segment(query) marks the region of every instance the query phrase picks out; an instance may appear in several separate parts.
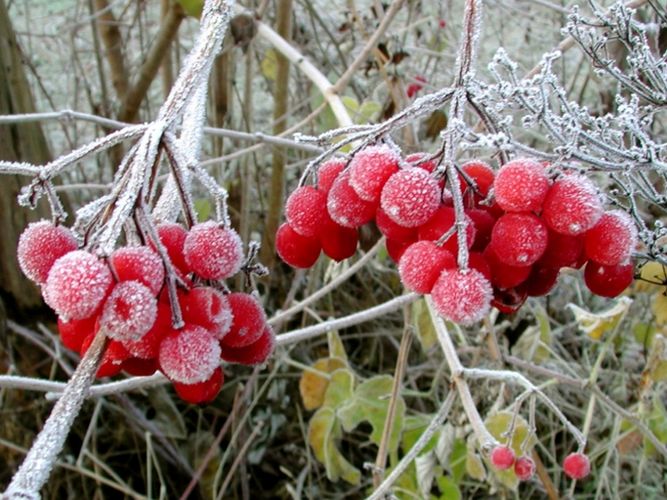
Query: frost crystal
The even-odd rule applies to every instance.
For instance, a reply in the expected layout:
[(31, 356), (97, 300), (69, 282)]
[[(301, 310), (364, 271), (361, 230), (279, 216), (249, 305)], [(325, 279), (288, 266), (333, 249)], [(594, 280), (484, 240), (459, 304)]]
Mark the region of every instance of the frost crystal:
[(465, 325), (470, 325), (482, 319), (490, 309), (492, 290), (491, 285), (481, 273), (473, 269), (462, 271), (457, 269), (443, 270), (441, 275), (436, 282), (431, 293), (436, 310), (445, 318), (453, 322)]
[(416, 227), (425, 223), (436, 211), (440, 202), (440, 193), (438, 183), (426, 170), (419, 168), (409, 168), (398, 171), (389, 178), (384, 186), (381, 196), (381, 206), (385, 213), (397, 224), (404, 227)]
[(242, 264), (243, 256), (242, 242), (238, 234), (232, 229), (222, 228), (214, 221), (209, 221), (192, 227), (185, 240), (183, 249), (186, 261), (193, 272), (206, 279), (225, 279), (232, 276), (238, 272)]
[(170, 380), (186, 384), (192, 384), (204, 381), (210, 377), (219, 365), (220, 359), (220, 346), (217, 340), (204, 328), (196, 325), (186, 325), (184, 328), (162, 340), (159, 351), (159, 361), (161, 369)]
[(28, 225), (19, 238), (17, 253), (20, 268), (26, 276), (35, 282), (41, 284), (45, 282), (49, 272), (55, 261), (67, 253), (77, 248), (77, 242), (72, 233), (66, 228), (62, 226), (56, 226), (45, 219)]
[(157, 302), (151, 290), (138, 281), (124, 281), (116, 285), (104, 305), (100, 321), (100, 325), (106, 332), (108, 336), (121, 342), (130, 342), (137, 341), (151, 329), (155, 322), (157, 314)]

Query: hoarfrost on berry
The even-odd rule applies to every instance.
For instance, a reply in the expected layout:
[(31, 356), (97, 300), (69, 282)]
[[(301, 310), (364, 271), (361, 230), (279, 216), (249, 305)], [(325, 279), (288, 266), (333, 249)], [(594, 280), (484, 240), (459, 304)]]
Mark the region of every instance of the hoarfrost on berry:
[(130, 342), (137, 341), (151, 329), (155, 322), (157, 314), (157, 301), (151, 290), (139, 281), (125, 281), (117, 284), (105, 302), (100, 319), (100, 326), (104, 329), (108, 336), (121, 342)]
[(430, 293), (433, 286), (440, 275), (445, 268), (452, 268), (456, 267), (456, 260), (452, 253), (449, 251), (437, 246), (434, 241), (423, 240), (414, 243), (407, 248), (401, 257), (398, 268), (400, 278), (404, 286), (409, 289), (418, 293), (425, 294)]
[(627, 213), (620, 210), (613, 210), (603, 214), (595, 226), (585, 233), (584, 244), (586, 256), (595, 262), (606, 265), (615, 265), (627, 262), (637, 243), (637, 229), (632, 219)]
[(496, 221), (492, 231), (490, 245), (496, 255), (502, 262), (514, 266), (528, 266), (537, 261), (545, 251), (548, 243), (548, 231), (543, 222), (537, 217), (529, 213), (507, 213)]
[(490, 283), (479, 271), (472, 269), (464, 271), (457, 269), (445, 269), (436, 282), (431, 292), (435, 307), (439, 314), (450, 321), (464, 325), (470, 325), (482, 319), (489, 310), (492, 294), (492, 288)]
[(19, 238), (17, 252), (19, 265), (24, 274), (33, 281), (42, 285), (47, 279), (49, 271), (57, 259), (77, 248), (77, 242), (70, 230), (63, 226), (56, 226), (45, 219), (28, 225)]
[(381, 206), (385, 213), (397, 224), (404, 227), (417, 227), (428, 221), (438, 208), (440, 201), (440, 189), (437, 182), (427, 171), (417, 168), (406, 168), (395, 173), (386, 181), (381, 194)]
[(376, 145), (367, 147), (356, 154), (351, 161), (349, 166), (350, 178), (350, 185), (360, 198), (368, 202), (375, 202), (379, 201), (383, 187), (391, 175), (398, 171), (400, 157), (393, 149), (386, 145)]
[(221, 343), (221, 357), (224, 361), (248, 365), (255, 365), (263, 363), (267, 360), (273, 351), (275, 346), (275, 336), (271, 327), (267, 325), (264, 329), (260, 337), (253, 343), (242, 347), (231, 347)]
[(288, 224), (298, 233), (307, 237), (313, 237), (317, 235), (320, 230), (325, 217), (327, 216), (326, 209), (327, 199), (326, 194), (311, 186), (302, 186), (293, 191), (286, 201), (285, 210), (285, 214)]
[(195, 287), (186, 294), (181, 302), (183, 318), (186, 323), (196, 324), (205, 328), (218, 339), (224, 338), (231, 326), (233, 318), (233, 314), (226, 296), (217, 290), (211, 287)]
[(162, 287), (165, 275), (163, 263), (159, 256), (156, 252), (145, 246), (138, 246), (136, 247), (122, 247), (114, 251), (109, 258), (109, 262), (119, 282), (135, 280), (140, 282), (150, 289), (153, 294), (157, 295)]
[(309, 237), (303, 236), (298, 233), (287, 223), (283, 223), (277, 230), (275, 238), (275, 245), (276, 251), (282, 260), (291, 266), (297, 268), (310, 268), (317, 260), (321, 251), (321, 244), (317, 237)]
[(327, 201), (327, 209), (332, 219), (337, 223), (345, 227), (357, 228), (373, 219), (378, 204), (362, 200), (349, 183), (349, 173), (343, 173), (334, 182), (328, 194)]
[(254, 343), (261, 335), (266, 325), (266, 316), (264, 310), (257, 300), (251, 295), (244, 293), (237, 292), (228, 295), (227, 298), (233, 313), (233, 321), (229, 332), (221, 341), (223, 345), (231, 347), (242, 347)]
[(498, 171), (493, 184), (495, 198), (497, 203), (503, 210), (513, 212), (540, 211), (545, 197), (549, 189), (549, 179), (542, 165), (530, 159), (517, 159), (507, 163)]
[(163, 372), (170, 380), (186, 384), (192, 384), (201, 382), (211, 377), (213, 373), (219, 365), (220, 355), (220, 347), (217, 340), (203, 327), (196, 325), (187, 325), (180, 330), (168, 336), (161, 341), (159, 352), (159, 363)]
[(318, 190), (326, 194), (329, 192), (334, 182), (345, 167), (345, 160), (334, 158), (323, 163), (319, 168), (317, 174), (317, 186)]
[(566, 475), (572, 479), (582, 479), (589, 475), (591, 467), (590, 465), (590, 461), (586, 455), (582, 453), (570, 453), (565, 459), (563, 463), (563, 469)]
[(510, 468), (514, 465), (516, 459), (514, 451), (510, 447), (506, 446), (496, 446), (492, 451), (490, 455), (490, 459), (492, 466), (498, 470), (506, 470)]
[(556, 181), (549, 190), (544, 201), (542, 217), (550, 228), (562, 234), (577, 235), (585, 232), (594, 226), (603, 214), (602, 202), (594, 184), (587, 177), (572, 174), (564, 176)]
[(204, 279), (222, 280), (231, 277), (239, 271), (243, 261), (243, 246), (240, 238), (236, 231), (230, 228), (224, 228), (214, 221), (209, 221), (193, 226), (186, 237), (183, 248), (185, 259), (191, 270)]

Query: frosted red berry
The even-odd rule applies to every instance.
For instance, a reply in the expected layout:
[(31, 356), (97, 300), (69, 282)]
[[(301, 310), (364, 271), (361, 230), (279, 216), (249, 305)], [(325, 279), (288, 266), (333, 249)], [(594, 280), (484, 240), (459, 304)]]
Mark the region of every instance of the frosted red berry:
[(261, 305), (256, 298), (248, 294), (238, 292), (226, 295), (233, 313), (233, 320), (229, 331), (222, 340), (222, 344), (231, 347), (242, 347), (254, 343), (261, 335), (266, 325), (266, 315)]
[(539, 262), (543, 266), (555, 268), (568, 267), (576, 267), (583, 250), (584, 240), (583, 235), (565, 235), (549, 229), (547, 247)]
[[(115, 340), (110, 340), (107, 343), (101, 357), (96, 375), (97, 378), (110, 377), (117, 375), (122, 369), (122, 364), (131, 356), (121, 343)], [(87, 352), (94, 339), (95, 332), (87, 337), (82, 344), (81, 351), (82, 357)]]
[(333, 184), (336, 179), (344, 169), (346, 162), (341, 159), (334, 158), (323, 163), (319, 168), (317, 172), (317, 189), (326, 194), (329, 192)]
[(543, 222), (537, 217), (529, 213), (507, 213), (496, 221), (492, 231), (490, 245), (498, 259), (507, 264), (514, 266), (527, 266), (532, 264), (540, 258), (546, 249), (548, 241), (548, 231)]
[(506, 470), (510, 468), (514, 465), (516, 458), (514, 451), (510, 447), (506, 446), (496, 446), (491, 452), (490, 456), (490, 460), (493, 467), (498, 470)]
[(350, 176), (349, 171), (343, 173), (336, 179), (327, 195), (327, 209), (331, 218), (337, 223), (345, 227), (357, 228), (371, 221), (374, 217), (377, 208), (378, 202), (371, 202), (362, 200), (349, 183)]
[(530, 457), (522, 456), (517, 458), (514, 464), (514, 471), (517, 477), (521, 481), (526, 481), (532, 478), (535, 472), (536, 468), (534, 461)]
[(188, 232), (182, 225), (175, 223), (159, 223), (156, 228), (158, 236), (168, 255), (173, 265), (181, 271), (186, 274), (190, 272), (189, 267), (185, 259), (183, 251), (184, 245)]
[(598, 223), (585, 233), (584, 240), (585, 253), (588, 258), (598, 263), (606, 265), (616, 265), (628, 261), (637, 243), (637, 229), (631, 217), (625, 212), (618, 210), (613, 210), (603, 214)]
[(400, 157), (393, 149), (386, 145), (377, 145), (373, 146), (369, 146), (358, 152), (352, 159), (349, 166), (350, 178), (349, 183), (359, 197), (368, 202), (378, 202), (384, 185), (392, 174), (398, 171)]
[(192, 404), (201, 404), (208, 403), (214, 400), (219, 393), (224, 382), (224, 375), (220, 366), (214, 370), (210, 377), (203, 381), (192, 384), (186, 384), (178, 382), (173, 383), (176, 393), (182, 400)]
[(482, 253), (476, 252), (470, 252), (468, 257), (468, 267), (479, 271), (490, 283), (492, 279), (491, 267), (488, 261)]
[(493, 228), (496, 222), (496, 219), (488, 210), (479, 208), (467, 209), (465, 213), (470, 218), (474, 225), (475, 229), (475, 237), (471, 249), (481, 251), (487, 246), (490, 241)]
[(221, 343), (221, 357), (224, 361), (248, 365), (255, 365), (264, 363), (269, 358), (273, 351), (275, 346), (275, 335), (271, 327), (266, 325), (260, 337), (254, 343), (241, 347), (231, 347)]
[(351, 257), (355, 254), (357, 248), (359, 237), (357, 229), (342, 226), (333, 221), (327, 214), (319, 235), (319, 240), (323, 253), (332, 259), (338, 262)]
[(412, 241), (400, 241), (387, 238), (385, 242), (387, 253), (392, 260), (397, 263), (399, 262), (406, 249), (414, 242)]
[[(427, 222), (419, 227), (418, 234), (420, 240), (426, 240), (437, 241), (452, 229), (455, 223), (455, 210), (451, 207), (445, 206), (441, 206)], [(442, 246), (457, 256), (458, 250), (458, 240), (457, 233), (453, 232), (447, 240)], [(475, 227), (468, 217), (468, 224), (466, 228), (466, 236), (468, 247), (472, 246), (475, 236)]]
[(456, 260), (452, 253), (440, 247), (436, 246), (435, 242), (426, 240), (416, 242), (409, 246), (400, 258), (398, 269), (401, 281), (405, 287), (412, 291), (423, 294), (429, 294), (437, 279), (445, 268), (456, 268)]
[(76, 352), (80, 352), (84, 341), (86, 338), (95, 332), (98, 316), (91, 316), (91, 317), (78, 320), (74, 320), (66, 321), (61, 318), (58, 318), (58, 330), (60, 334), (61, 341), (64, 346), (69, 349)]
[(115, 276), (119, 282), (129, 281), (133, 280), (138, 281), (150, 289), (153, 295), (157, 295), (162, 287), (165, 275), (164, 269), (164, 265), (158, 254), (147, 246), (138, 246), (136, 247), (122, 247), (114, 251), (109, 258), (109, 263), (114, 272)]
[(474, 190), (472, 185), (469, 185), (462, 175), (460, 181), (464, 192), (474, 194), (472, 199), (475, 203), (487, 197), (490, 189), (494, 182), (495, 174), (492, 168), (485, 162), (477, 160), (472, 160), (462, 164), (461, 169), (475, 185)]
[(219, 291), (211, 287), (194, 287), (186, 294), (184, 294), (180, 302), (183, 319), (186, 323), (196, 324), (205, 328), (217, 339), (221, 339), (229, 332), (233, 319), (233, 315), (231, 307), (226, 297)]
[(539, 212), (549, 189), (549, 179), (543, 166), (537, 162), (526, 158), (510, 161), (499, 169), (493, 184), (495, 199), (498, 205), (504, 210), (510, 212), (523, 212), (532, 211)]
[(591, 468), (589, 457), (582, 453), (570, 453), (565, 459), (563, 463), (563, 469), (565, 473), (569, 478), (578, 480), (584, 478), (589, 475)]
[(46, 220), (42, 220), (28, 225), (19, 238), (17, 252), (19, 265), (24, 274), (33, 281), (42, 285), (47, 279), (49, 271), (57, 259), (77, 248), (77, 242), (70, 230), (63, 226), (57, 226)]
[(376, 214), (375, 221), (376, 224), (381, 233), (389, 239), (392, 239), (398, 241), (415, 241), (418, 235), (417, 228), (411, 227), (406, 227), (396, 223), (391, 219), (381, 207), (378, 207)]
[(612, 298), (617, 296), (627, 288), (632, 283), (634, 276), (634, 267), (632, 263), (607, 266), (592, 261), (588, 261), (584, 273), (584, 278), (586, 285), (592, 293), (605, 297)]
[(321, 252), (321, 245), (319, 239), (315, 237), (305, 237), (294, 231), (288, 223), (283, 223), (278, 229), (275, 239), (275, 245), (276, 251), (282, 260), (291, 266), (297, 268), (308, 268), (315, 264)]
[(523, 284), (512, 288), (501, 289), (494, 287), (491, 305), (497, 309), (502, 313), (507, 314), (513, 314), (517, 312), (525, 302), (527, 298), (527, 292)]
[(225, 228), (215, 221), (208, 221), (193, 226), (186, 237), (183, 250), (186, 261), (192, 271), (196, 274), (205, 279), (221, 280), (231, 277), (239, 271), (243, 261), (243, 246), (240, 238), (236, 231), (230, 228)]
[(549, 190), (543, 204), (542, 218), (550, 228), (562, 234), (577, 235), (585, 232), (594, 226), (602, 215), (603, 209), (600, 197), (594, 184), (588, 179), (580, 175), (566, 175), (555, 182)]
[(198, 383), (210, 378), (215, 370), (219, 366), (220, 348), (218, 341), (207, 330), (200, 326), (186, 324), (183, 328), (169, 335), (162, 340), (159, 350), (159, 364), (162, 371), (170, 380), (186, 384)]
[(104, 304), (100, 318), (100, 327), (104, 329), (108, 336), (121, 342), (131, 341), (137, 341), (151, 329), (157, 316), (157, 301), (149, 288), (137, 281), (124, 281), (115, 286)]
[(440, 203), (440, 189), (436, 180), (423, 169), (415, 168), (408, 168), (397, 171), (385, 183), (381, 196), (381, 208), (395, 223), (405, 227), (418, 227), (428, 221), (438, 208)]
[(174, 331), (172, 327), (172, 313), (171, 308), (168, 302), (158, 302), (156, 318), (154, 323), (150, 330), (143, 335), (140, 339), (133, 341), (129, 340), (123, 341), (123, 346), (136, 358), (146, 359), (157, 358), (160, 344), (163, 338)]
[(490, 267), (491, 277), (491, 283), (496, 287), (500, 289), (507, 289), (515, 287), (525, 281), (529, 277), (531, 270), (531, 266), (513, 266), (501, 261), (497, 256), (491, 246), (487, 246), (483, 253)]
[(525, 288), (528, 296), (535, 297), (547, 295), (556, 285), (559, 273), (559, 268), (544, 267), (538, 263), (533, 266), (532, 267), (530, 275), (523, 285)]
[(477, 270), (469, 269), (465, 271), (457, 269), (445, 269), (437, 280), (431, 292), (432, 298), (436, 309), (440, 315), (453, 322), (465, 325), (470, 325), (482, 319), (489, 312), (492, 293), (492, 287), (488, 280)]
[(326, 216), (328, 216), (326, 211), (327, 197), (325, 193), (311, 186), (302, 186), (293, 191), (286, 201), (285, 210), (286, 219), (292, 229), (303, 236), (309, 237), (313, 237), (317, 235)]
[(149, 376), (154, 374), (159, 369), (158, 364), (156, 359), (144, 359), (136, 357), (131, 357), (121, 362), (121, 370), (133, 376)]
[(429, 173), (433, 173), (436, 169), (437, 165), (435, 160), (424, 161), (428, 154), (421, 152), (417, 153), (413, 153), (405, 157), (405, 161), (413, 166), (424, 170)]
[(55, 310), (57, 314), (65, 320), (82, 319), (92, 316), (99, 308), (113, 284), (113, 279), (108, 266), (95, 256), (88, 252), (81, 250), (75, 250), (64, 255), (55, 262), (49, 273), (44, 290), (44, 298), (47, 304)]

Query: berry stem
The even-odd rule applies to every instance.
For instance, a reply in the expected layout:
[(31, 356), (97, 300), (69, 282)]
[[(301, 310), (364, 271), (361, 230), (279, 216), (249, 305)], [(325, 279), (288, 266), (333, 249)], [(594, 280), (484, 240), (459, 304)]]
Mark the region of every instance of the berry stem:
[(103, 349), (107, 340), (104, 330), (100, 329), (94, 338), (92, 343), (65, 388), (62, 395), (54, 406), (50, 415), (32, 445), (22, 464), (13, 477), (3, 497), (39, 498), (39, 492), (48, 479), (52, 469), (73, 423), (80, 410), (95, 376)]

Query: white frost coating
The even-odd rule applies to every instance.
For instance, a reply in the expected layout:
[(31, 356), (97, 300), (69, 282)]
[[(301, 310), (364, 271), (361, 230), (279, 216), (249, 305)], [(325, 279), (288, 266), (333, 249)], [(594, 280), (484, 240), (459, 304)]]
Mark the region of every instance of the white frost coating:
[(211, 287), (195, 287), (189, 291), (184, 301), (183, 313), (185, 322), (196, 324), (204, 327), (214, 336), (219, 340), (223, 338), (229, 331), (234, 317), (230, 304), (225, 295), (219, 291)]
[(65, 254), (78, 248), (77, 241), (71, 232), (63, 226), (55, 226), (49, 221), (43, 220), (28, 225), (19, 238), (17, 253), (19, 265), (24, 274), (36, 283), (44, 283), (52, 266), (56, 260)]
[(361, 199), (371, 202), (376, 201), (380, 196), (382, 188), (387, 181), (389, 177), (397, 171), (400, 160), (400, 156), (395, 150), (388, 146), (384, 145), (370, 146), (365, 148), (360, 151), (354, 156), (349, 165), (349, 170), (350, 174), (349, 181), (350, 185)]
[(564, 234), (575, 235), (583, 233), (593, 227), (603, 215), (603, 209), (601, 199), (596, 187), (588, 178), (580, 175), (567, 175), (556, 181), (547, 194), (544, 204), (542, 217), (553, 230)]
[(75, 319), (83, 319), (91, 316), (100, 305), (113, 281), (111, 273), (107, 266), (95, 256), (83, 250), (76, 250), (65, 255), (56, 261), (49, 274), (44, 289), (44, 298), (47, 304), (55, 310), (64, 321)]
[(157, 301), (149, 288), (137, 281), (126, 281), (116, 285), (104, 305), (100, 321), (101, 327), (105, 329), (110, 337), (123, 343), (128, 342), (135, 342), (142, 338), (152, 327), (155, 322), (157, 314)]
[(243, 261), (243, 247), (241, 239), (235, 230), (222, 228), (214, 221), (208, 221), (192, 227), (186, 237), (183, 250), (186, 261), (193, 272), (206, 279), (225, 279), (231, 277), (239, 271)]
[(109, 262), (114, 271), (119, 281), (124, 281), (137, 280), (150, 289), (153, 295), (157, 295), (162, 287), (165, 276), (164, 265), (158, 254), (146, 246), (137, 246), (135, 247), (122, 247), (114, 251), (110, 257)]
[(362, 200), (349, 184), (349, 175), (342, 173), (333, 184), (327, 196), (327, 209), (332, 219), (337, 223), (345, 227), (356, 228), (373, 219), (376, 209), (374, 204)]
[(446, 269), (441, 275), (436, 282), (431, 293), (432, 299), (438, 313), (450, 321), (464, 325), (471, 325), (480, 320), (489, 312), (491, 300), (493, 293), (491, 285), (487, 279), (477, 270), (471, 269), (464, 271), (456, 269)]
[(440, 203), (440, 189), (438, 183), (425, 169), (419, 168), (401, 169), (391, 176), (383, 187), (381, 198), (381, 207), (394, 222), (404, 227), (417, 227), (427, 222), (437, 209)]
[(192, 384), (205, 381), (211, 376), (220, 363), (220, 344), (205, 328), (195, 325), (187, 325), (176, 334), (165, 338), (160, 345), (159, 360), (161, 369), (170, 380), (186, 384)]
[(327, 197), (324, 193), (311, 186), (303, 186), (296, 189), (288, 198), (285, 204), (285, 216), (292, 229), (303, 236), (310, 237), (316, 236), (321, 229), (322, 225), (325, 221)]

